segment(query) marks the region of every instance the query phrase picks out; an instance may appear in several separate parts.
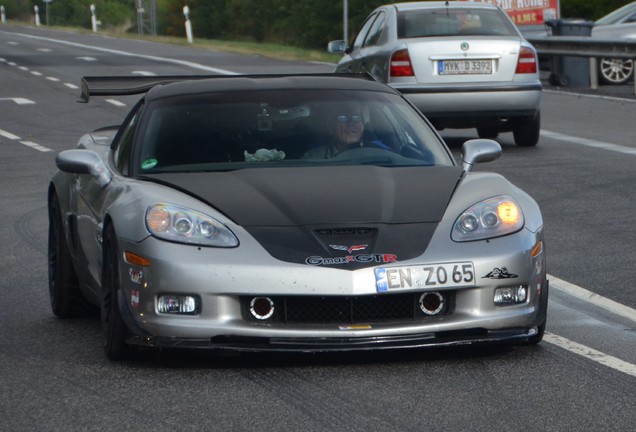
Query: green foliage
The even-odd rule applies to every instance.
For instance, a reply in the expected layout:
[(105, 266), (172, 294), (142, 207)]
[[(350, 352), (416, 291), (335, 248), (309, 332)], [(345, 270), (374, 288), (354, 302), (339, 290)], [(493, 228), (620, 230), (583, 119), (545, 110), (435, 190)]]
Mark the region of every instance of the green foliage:
[(562, 0), (560, 1), (561, 9), (561, 16), (564, 18), (580, 18), (593, 21), (598, 19), (612, 11), (624, 5), (629, 3), (634, 0)]
[[(185, 37), (183, 6), (187, 5), (190, 9), (190, 17), (195, 39), (233, 40), (274, 43), (306, 48), (323, 50), (329, 41), (343, 38), (343, 0), (154, 0), (156, 4), (157, 29), (159, 35)], [(137, 32), (136, 0), (53, 0), (48, 4), (50, 25), (91, 27), (90, 5), (94, 4), (103, 29), (121, 29)], [(561, 0), (561, 16), (565, 18), (579, 18), (595, 20), (632, 0)], [(392, 1), (372, 0), (348, 0), (348, 41), (352, 40), (367, 15), (376, 7)], [(33, 22), (33, 5), (39, 5), (41, 22), (45, 23), (46, 5), (43, 0), (0, 0), (4, 4), (8, 19), (13, 19)], [(153, 0), (143, 0), (148, 8)]]
[[(53, 0), (48, 4), (42, 0), (6, 0), (1, 1), (5, 6), (7, 18), (34, 22), (34, 6), (38, 5), (40, 18), (42, 24), (91, 28), (91, 18), (90, 5), (94, 3), (97, 13), (97, 17), (103, 24), (105, 28), (123, 27), (130, 27), (135, 17), (135, 0)], [(50, 22), (46, 23), (46, 16)]]

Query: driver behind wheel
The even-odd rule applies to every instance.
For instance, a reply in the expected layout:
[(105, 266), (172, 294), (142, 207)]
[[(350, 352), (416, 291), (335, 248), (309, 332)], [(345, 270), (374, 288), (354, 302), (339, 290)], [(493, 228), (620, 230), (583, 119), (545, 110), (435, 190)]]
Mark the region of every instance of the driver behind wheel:
[(342, 109), (338, 110), (337, 114), (333, 116), (331, 127), (333, 139), (331, 142), (320, 145), (306, 152), (303, 157), (312, 159), (331, 158), (345, 151), (361, 147), (372, 147), (390, 149), (379, 141), (369, 142), (363, 141), (364, 123), (364, 119), (359, 108), (352, 106), (348, 107), (344, 106)]

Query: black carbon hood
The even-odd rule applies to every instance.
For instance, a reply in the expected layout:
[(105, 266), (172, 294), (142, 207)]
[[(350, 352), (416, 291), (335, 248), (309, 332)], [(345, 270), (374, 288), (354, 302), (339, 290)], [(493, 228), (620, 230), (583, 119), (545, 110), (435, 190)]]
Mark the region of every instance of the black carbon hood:
[(197, 197), (218, 210), (246, 229), (272, 256), (285, 261), (349, 269), (353, 269), (413, 258), (423, 253), (438, 223), (442, 218), (449, 201), (462, 175), (462, 167), (412, 167), (390, 168), (371, 166), (347, 166), (343, 167), (289, 168), (259, 168), (213, 173), (158, 174), (148, 177)]

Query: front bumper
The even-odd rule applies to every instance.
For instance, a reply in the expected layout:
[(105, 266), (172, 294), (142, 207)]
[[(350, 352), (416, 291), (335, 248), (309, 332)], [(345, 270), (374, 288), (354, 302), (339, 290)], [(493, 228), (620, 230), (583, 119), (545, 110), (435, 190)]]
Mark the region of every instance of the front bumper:
[(131, 336), (127, 342), (133, 345), (156, 348), (206, 349), (226, 351), (251, 352), (341, 352), (398, 349), (433, 347), (445, 347), (476, 344), (521, 343), (538, 334), (538, 327), (534, 327), (527, 329), (513, 329), (489, 331), (482, 329), (467, 329), (463, 331), (456, 331), (400, 335), (379, 337), (349, 337), (317, 338), (222, 336), (199, 339)]
[[(533, 258), (530, 253), (542, 235), (524, 230), (517, 234), (488, 241), (449, 245), (443, 252), (427, 253), (422, 256), (398, 265), (472, 260), (478, 280), (476, 286), (468, 288), (448, 288), (441, 291), (451, 299), (448, 310), (437, 316), (409, 319), (369, 320), (363, 323), (344, 320), (340, 322), (315, 320), (311, 322), (256, 321), (246, 318), (244, 298), (254, 296), (304, 297), (308, 299), (386, 297), (394, 294), (378, 293), (373, 267), (351, 271), (288, 263), (274, 259), (256, 243), (242, 242), (242, 249), (223, 249), (201, 248), (164, 242), (150, 237), (139, 244), (122, 242), (121, 247), (149, 259), (152, 265), (140, 268), (121, 261), (121, 286), (120, 307), (125, 320), (132, 333), (128, 342), (134, 345), (252, 351), (341, 351), (436, 346), (525, 340), (535, 335), (538, 327), (544, 320), (547, 303), (547, 285), (544, 252)], [(197, 315), (178, 315), (158, 313), (157, 296), (166, 293), (192, 294), (201, 297), (201, 308)], [(520, 284), (528, 287), (528, 299), (521, 304), (500, 307), (493, 304), (495, 288)], [(493, 269), (505, 267), (517, 276), (514, 280), (485, 278)], [(399, 290), (416, 294), (428, 291), (421, 289)]]

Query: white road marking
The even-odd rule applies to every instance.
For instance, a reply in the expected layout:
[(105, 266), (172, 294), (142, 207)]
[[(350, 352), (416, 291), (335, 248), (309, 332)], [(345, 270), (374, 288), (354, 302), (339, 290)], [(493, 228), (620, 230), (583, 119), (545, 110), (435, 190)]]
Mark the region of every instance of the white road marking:
[(145, 71), (132, 71), (133, 76), (134, 75), (149, 76), (155, 76), (157, 75), (153, 72)]
[(583, 138), (571, 136), (541, 129), (541, 136), (548, 138), (586, 146), (605, 150), (617, 152), (629, 155), (636, 156), (636, 148), (632, 148), (630, 147)]
[(114, 99), (106, 99), (106, 101), (114, 105), (119, 107), (123, 107), (127, 105), (126, 104)]
[(211, 67), (192, 62), (169, 58), (156, 56), (137, 54), (124, 51), (91, 46), (72, 42), (48, 38), (40, 36), (17, 33), (11, 33), (12, 36), (19, 36), (32, 39), (43, 40), (48, 42), (72, 46), (84, 49), (131, 57), (141, 58), (158, 62), (176, 64), (203, 71), (226, 75), (237, 75), (239, 73), (223, 69)]
[(16, 46), (19, 44), (16, 42), (12, 41), (8, 41), (7, 44), (9, 45)]
[(52, 149), (45, 147), (33, 142), (29, 141), (20, 141), (20, 143), (27, 146), (39, 151), (44, 152), (49, 152), (53, 151)]
[[(592, 304), (607, 310), (617, 315), (628, 319), (636, 323), (636, 310), (561, 279), (549, 274), (550, 288), (559, 290)], [(619, 371), (636, 377), (636, 364), (629, 363), (617, 358), (552, 333), (546, 332), (544, 336), (544, 341), (551, 343), (576, 354)]]
[(47, 48), (39, 48), (35, 50), (38, 50), (36, 51), (43, 52), (51, 52), (51, 49)]
[(65, 83), (63, 84), (69, 88), (74, 89), (79, 89), (79, 87), (71, 83)]
[(58, 78), (49, 76), (50, 77), (46, 77), (46, 79), (54, 82), (58, 82), (61, 80), (59, 79)]
[(83, 60), (89, 62), (93, 62), (97, 61), (97, 58), (93, 57), (81, 56), (83, 57), (75, 57), (79, 60)]
[(35, 102), (31, 100), (25, 98), (21, 98), (17, 97), (19, 98), (0, 98), (0, 101), (12, 101), (17, 104), (20, 105), (35, 104)]
[(543, 341), (553, 344), (569, 351), (575, 354), (629, 375), (636, 377), (636, 365), (624, 361), (615, 357), (606, 354), (552, 333), (546, 332)]
[(558, 278), (552, 275), (548, 275), (550, 282), (550, 288), (554, 288), (567, 293), (573, 296), (603, 308), (615, 314), (636, 322), (636, 310), (590, 291), (561, 279)]
[(20, 138), (20, 137), (10, 133), (1, 129), (0, 130), (0, 136), (2, 136), (11, 140), (19, 140)]
[(24, 66), (19, 66), (18, 68), (23, 71), (29, 71), (29, 68)]
[(35, 76), (42, 76), (43, 74), (37, 71), (31, 71), (30, 73)]
[(6, 131), (0, 129), (0, 136), (7, 138), (14, 141), (18, 141), (22, 144), (42, 152), (52, 152), (53, 150), (44, 146), (38, 144), (30, 141), (21, 141), (20, 137)]
[(7, 64), (11, 66), (16, 66), (18, 65), (14, 62), (8, 62)]

